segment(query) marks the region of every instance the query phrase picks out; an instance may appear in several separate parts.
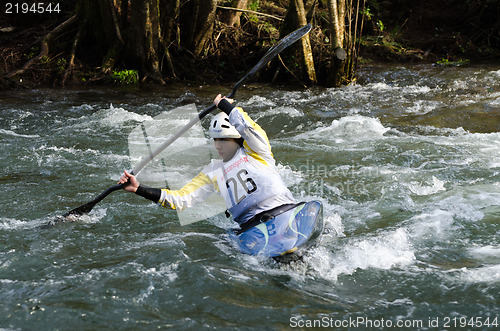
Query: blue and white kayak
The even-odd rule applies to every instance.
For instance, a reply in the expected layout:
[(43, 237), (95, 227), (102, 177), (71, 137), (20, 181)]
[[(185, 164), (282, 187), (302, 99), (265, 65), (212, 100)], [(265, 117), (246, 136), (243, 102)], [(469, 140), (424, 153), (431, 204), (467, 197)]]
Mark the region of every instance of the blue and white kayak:
[(317, 243), (318, 239), (324, 228), (322, 203), (318, 201), (310, 201), (310, 202), (299, 204), (293, 208), (273, 217), (267, 221), (260, 223), (241, 233), (236, 235), (236, 241), (241, 252), (251, 255), (261, 255), (276, 258), (287, 256), (307, 248)]

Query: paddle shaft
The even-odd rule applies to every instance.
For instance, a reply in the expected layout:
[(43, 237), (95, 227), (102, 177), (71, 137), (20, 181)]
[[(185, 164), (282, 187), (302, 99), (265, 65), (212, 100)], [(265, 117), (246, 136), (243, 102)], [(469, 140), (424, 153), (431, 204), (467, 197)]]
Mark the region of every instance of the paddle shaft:
[[(237, 90), (257, 72), (261, 69), (271, 60), (283, 50), (307, 34), (312, 28), (311, 24), (308, 24), (300, 28), (289, 34), (279, 41), (275, 46), (271, 47), (258, 63), (241, 79), (234, 85), (232, 91), (227, 97), (231, 99), (235, 95)], [(132, 170), (132, 174), (137, 175), (148, 163), (197, 123), (216, 108), (216, 106), (212, 105), (200, 113), (176, 133), (173, 135), (148, 156), (142, 159), (140, 163)], [(81, 215), (90, 212), (94, 206), (102, 200), (108, 195), (113, 192), (121, 189), (129, 184), (129, 182), (122, 184), (118, 184), (110, 187), (93, 200), (64, 214), (63, 217), (67, 217), (71, 215)]]

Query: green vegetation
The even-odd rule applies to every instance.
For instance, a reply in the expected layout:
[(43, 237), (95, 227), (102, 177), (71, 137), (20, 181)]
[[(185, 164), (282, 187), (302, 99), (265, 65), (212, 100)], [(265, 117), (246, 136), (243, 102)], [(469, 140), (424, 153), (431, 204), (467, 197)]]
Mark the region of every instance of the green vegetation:
[(135, 70), (124, 70), (116, 71), (116, 70), (110, 75), (110, 79), (113, 83), (123, 85), (138, 85), (139, 81), (139, 75), (137, 71)]
[(451, 61), (447, 58), (443, 58), (435, 63), (438, 65), (443, 66), (462, 66), (467, 64), (471, 61), (470, 60), (466, 59), (460, 59), (455, 61)]
[(57, 65), (56, 69), (59, 74), (63, 74), (65, 70), (67, 63), (66, 59), (64, 58), (59, 58), (57, 61)]

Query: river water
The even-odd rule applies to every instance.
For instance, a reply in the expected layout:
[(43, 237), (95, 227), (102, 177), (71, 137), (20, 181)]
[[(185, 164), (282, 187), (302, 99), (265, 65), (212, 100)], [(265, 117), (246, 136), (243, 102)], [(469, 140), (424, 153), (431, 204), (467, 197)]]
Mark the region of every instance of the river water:
[(267, 259), (240, 254), (227, 235), (232, 224), (222, 215), (181, 227), (176, 214), (132, 194), (117, 191), (98, 204), (90, 214), (77, 221), (43, 229), (39, 226), (90, 200), (117, 181), (123, 169), (131, 169), (127, 138), (130, 132), (142, 122), (179, 106), (195, 103), (201, 112), (219, 92), (228, 94), (232, 86), (170, 86), (160, 89), (42, 89), (0, 92), (0, 200), (0, 329), (23, 330), (198, 328), (237, 329), (284, 329), (313, 326), (358, 329), (386, 329), (397, 326), (401, 329), (498, 329), (500, 314), (500, 96), (500, 66), (437, 67), (429, 66), (391, 66), (363, 68), (358, 85), (336, 89), (314, 88), (302, 90), (255, 84), (240, 88), (236, 101), (267, 131), (283, 177), (298, 200), (323, 200), (326, 226), (321, 243), (297, 263), (283, 266)]

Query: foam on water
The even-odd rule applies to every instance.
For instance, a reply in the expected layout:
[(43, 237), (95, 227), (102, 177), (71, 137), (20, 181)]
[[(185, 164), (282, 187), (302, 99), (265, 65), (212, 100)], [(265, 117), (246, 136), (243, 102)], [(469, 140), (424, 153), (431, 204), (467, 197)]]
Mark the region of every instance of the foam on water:
[(38, 155), (39, 158), (43, 157), (48, 158), (59, 158), (62, 160), (67, 160), (68, 154), (81, 157), (88, 156), (98, 156), (103, 155), (101, 151), (89, 148), (85, 149), (79, 149), (75, 147), (68, 147), (48, 146), (44, 144), (32, 149), (33, 155)]
[(500, 245), (485, 245), (487, 246), (473, 247), (469, 248), (469, 252), (473, 257), (483, 261), (485, 262), (492, 261), (500, 261)]
[(319, 142), (332, 141), (336, 143), (343, 143), (349, 141), (363, 141), (375, 139), (382, 139), (385, 133), (391, 129), (383, 126), (378, 119), (359, 115), (345, 116), (337, 120), (333, 120), (330, 125), (318, 127), (317, 129), (297, 135), (294, 139), (315, 139)]
[(283, 180), (287, 186), (288, 187), (299, 184), (300, 183), (304, 180), (303, 175), (299, 172), (301, 171), (294, 170), (289, 166), (278, 163), (277, 166), (278, 171)]
[(500, 264), (495, 265), (491, 265), (477, 268), (463, 268), (459, 270), (458, 279), (464, 282), (471, 283), (483, 283), (487, 284), (496, 283), (500, 283)]
[(415, 241), (421, 242), (428, 241), (436, 241), (447, 240), (455, 235), (454, 229), (456, 229), (454, 218), (455, 214), (451, 211), (444, 210), (437, 208), (431, 210), (425, 211), (409, 219), (410, 224), (408, 227)]
[(90, 161), (85, 161), (88, 167), (94, 168), (102, 166), (102, 162), (116, 163), (120, 163), (120, 164), (129, 160), (128, 155), (113, 154), (108, 151), (101, 151), (91, 148), (81, 149), (74, 147), (67, 147), (49, 146), (44, 144), (37, 147), (33, 147), (28, 155), (21, 157), (25, 160), (34, 160), (38, 166), (46, 168), (51, 167), (70, 167), (76, 163), (80, 163), (83, 160), (92, 160)]
[(148, 115), (143, 115), (128, 111), (125, 109), (120, 107), (116, 108), (111, 104), (110, 104), (109, 108), (100, 110), (92, 114), (92, 118), (97, 121), (101, 124), (105, 126), (116, 127), (121, 127), (130, 122), (134, 122), (133, 125), (137, 125), (137, 122), (142, 122), (148, 120), (152, 120), (152, 117)]
[(260, 106), (272, 107), (276, 106), (276, 103), (271, 99), (257, 95), (252, 95), (248, 100), (244, 100), (237, 104), (240, 106), (244, 108), (246, 108), (256, 104)]
[(0, 229), (4, 230), (19, 229), (26, 228), (27, 226), (26, 222), (17, 219), (0, 217)]
[(410, 190), (413, 194), (421, 196), (424, 195), (429, 195), (434, 194), (441, 191), (445, 191), (446, 190), (444, 186), (445, 182), (440, 180), (432, 175), (432, 182), (430, 185), (426, 185), (421, 183), (415, 182), (411, 182), (408, 184), (406, 184)]
[(271, 108), (268, 110), (262, 113), (257, 116), (255, 116), (254, 120), (257, 120), (265, 116), (275, 116), (278, 114), (283, 114), (288, 116), (291, 118), (296, 118), (304, 116), (303, 112), (293, 107), (292, 107), (282, 106), (284, 107), (279, 107)]
[(10, 130), (0, 129), (0, 134), (3, 135), (18, 137), (27, 138), (38, 138), (41, 136), (37, 135), (33, 135), (19, 134), (15, 132)]
[[(0, 229), (3, 230), (13, 230), (11, 231), (26, 230), (32, 231), (49, 224), (53, 224), (54, 220), (59, 219), (64, 221), (61, 223), (69, 223), (73, 222), (84, 223), (96, 223), (102, 220), (106, 215), (106, 208), (96, 207), (91, 214), (85, 214), (81, 216), (77, 217), (72, 216), (65, 219), (62, 219), (61, 215), (56, 211), (50, 215), (46, 215), (40, 218), (35, 218), (29, 217), (32, 215), (26, 215), (26, 219), (6, 218), (0, 216)], [(62, 211), (58, 212), (62, 214)]]
[(72, 106), (69, 110), (69, 111), (78, 113), (83, 112), (91, 111), (95, 108), (94, 107), (90, 105), (83, 103), (85, 104), (83, 104), (76, 106)]
[(440, 102), (436, 101), (420, 100), (416, 100), (412, 105), (408, 106), (405, 110), (408, 114), (416, 114), (423, 115), (431, 112), (443, 106), (444, 105)]
[(398, 229), (393, 231), (385, 231), (375, 236), (360, 238), (346, 238), (339, 242), (340, 247), (332, 251), (323, 246), (316, 249), (307, 258), (307, 262), (312, 269), (316, 271), (319, 276), (323, 278), (335, 281), (342, 275), (353, 275), (358, 269), (365, 270), (370, 268), (381, 269), (390, 269), (396, 267), (405, 267), (414, 264), (416, 259), (412, 245), (407, 231), (403, 229)]

